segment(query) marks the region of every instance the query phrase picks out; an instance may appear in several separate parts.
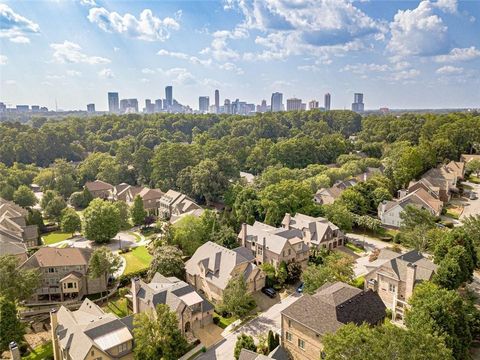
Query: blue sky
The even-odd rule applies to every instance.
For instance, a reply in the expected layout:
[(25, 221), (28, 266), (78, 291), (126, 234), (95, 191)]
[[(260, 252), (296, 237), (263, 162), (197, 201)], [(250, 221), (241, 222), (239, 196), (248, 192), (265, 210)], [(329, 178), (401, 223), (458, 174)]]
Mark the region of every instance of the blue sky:
[(355, 92), (363, 92), (366, 109), (376, 109), (380, 107), (405, 108), (480, 107), (480, 1), (434, 0), (414, 1), (295, 0), (159, 1), (127, 1), (79, 0), (23, 1), (0, 1), (0, 100), (8, 104), (38, 104), (54, 108), (55, 100), (62, 109), (85, 109), (87, 103), (95, 103), (98, 111), (107, 109), (107, 91), (118, 91), (121, 98), (137, 97), (143, 107), (144, 99), (164, 98), (164, 86), (173, 85), (175, 99), (198, 109), (198, 95), (209, 95), (212, 100), (214, 89), (220, 89), (221, 103), (226, 98), (258, 103), (276, 91), (284, 92), (284, 99), (295, 96), (305, 100), (322, 99), (325, 92), (332, 93), (332, 108), (349, 108)]

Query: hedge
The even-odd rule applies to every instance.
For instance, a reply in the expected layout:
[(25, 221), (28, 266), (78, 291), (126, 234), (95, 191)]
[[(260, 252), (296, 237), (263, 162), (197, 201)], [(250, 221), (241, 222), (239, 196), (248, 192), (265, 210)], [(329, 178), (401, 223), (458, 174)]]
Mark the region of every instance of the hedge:
[(148, 271), (148, 267), (147, 269), (143, 269), (127, 274), (122, 274), (119, 278), (118, 276), (119, 287), (122, 287), (129, 286), (133, 278), (138, 277), (142, 278), (146, 276)]

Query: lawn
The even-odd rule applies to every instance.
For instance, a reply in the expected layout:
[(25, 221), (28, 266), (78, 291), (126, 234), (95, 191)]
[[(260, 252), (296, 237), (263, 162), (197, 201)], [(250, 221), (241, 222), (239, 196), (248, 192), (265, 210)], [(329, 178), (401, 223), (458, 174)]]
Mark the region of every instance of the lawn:
[(446, 206), (446, 213), (444, 214), (454, 219), (459, 219), (460, 216), (463, 210), (461, 207), (450, 204)]
[(480, 177), (477, 177), (473, 175), (472, 175), (468, 178), (468, 182), (469, 181), (476, 184), (480, 184)]
[(53, 351), (52, 344), (53, 343), (49, 342), (45, 344), (37, 347), (33, 349), (31, 353), (27, 356), (21, 358), (24, 360), (42, 360), (53, 359)]
[(148, 268), (152, 260), (152, 256), (148, 252), (145, 246), (140, 246), (135, 248), (131, 251), (120, 255), (126, 259), (126, 268), (124, 274), (128, 274), (137, 271)]
[(54, 231), (45, 236), (42, 237), (43, 242), (45, 245), (49, 245), (57, 243), (68, 239), (72, 237), (72, 233), (65, 233), (58, 231)]
[(126, 298), (120, 298), (118, 299), (109, 301), (103, 308), (106, 312), (114, 313), (116, 315), (121, 318), (129, 315), (128, 310), (127, 304), (128, 304)]
[(363, 250), (357, 246), (352, 243), (349, 242), (345, 244), (345, 248), (346, 247), (356, 253), (362, 253), (365, 251)]
[[(217, 313), (215, 311), (214, 315), (214, 319), (217, 318), (219, 319), (217, 325), (223, 329), (224, 329), (235, 321), (239, 319), (233, 316), (232, 316), (228, 318), (223, 317)], [(218, 320), (214, 320), (214, 324), (216, 321)]]

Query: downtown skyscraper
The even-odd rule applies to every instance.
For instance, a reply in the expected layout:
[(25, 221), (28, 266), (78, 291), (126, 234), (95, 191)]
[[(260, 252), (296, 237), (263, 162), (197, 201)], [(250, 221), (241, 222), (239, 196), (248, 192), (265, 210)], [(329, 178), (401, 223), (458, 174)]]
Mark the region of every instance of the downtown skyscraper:
[(283, 111), (283, 94), (278, 92), (274, 92), (276, 93), (272, 93), (271, 100), (271, 111), (274, 112)]
[(166, 104), (164, 104), (164, 108), (168, 109), (168, 108), (172, 107), (173, 103), (173, 87), (171, 86), (166, 86), (165, 89), (165, 98)]
[(324, 97), (324, 106), (326, 111), (329, 111), (331, 107), (331, 97), (330, 93), (326, 93)]
[(118, 92), (109, 92), (108, 95), (108, 104), (109, 112), (112, 113), (118, 113), (120, 109), (119, 106), (119, 96)]
[(216, 113), (219, 113), (220, 111), (220, 99), (219, 90), (217, 90), (219, 89), (215, 90), (215, 109)]

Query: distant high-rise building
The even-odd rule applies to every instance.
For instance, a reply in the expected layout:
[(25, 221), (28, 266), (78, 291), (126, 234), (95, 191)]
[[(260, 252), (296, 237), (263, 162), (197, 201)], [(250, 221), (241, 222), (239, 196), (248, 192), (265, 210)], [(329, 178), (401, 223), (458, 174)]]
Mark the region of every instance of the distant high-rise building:
[(34, 112), (39, 112), (40, 110), (40, 106), (38, 105), (32, 105), (31, 107), (31, 111)]
[(229, 99), (225, 99), (224, 102), (224, 113), (227, 114), (232, 114), (232, 108), (231, 103)]
[(122, 99), (120, 102), (120, 111), (123, 113), (134, 113), (138, 112), (138, 100), (135, 98), (131, 99)]
[(217, 90), (219, 89), (215, 90), (215, 103), (216, 113), (219, 113), (220, 107), (220, 99), (219, 90)]
[(108, 95), (108, 102), (109, 112), (112, 113), (118, 113), (120, 109), (119, 106), (119, 96), (118, 92), (109, 92)]
[(160, 99), (156, 99), (155, 102), (154, 108), (154, 112), (161, 112), (162, 110), (162, 100)]
[(173, 103), (173, 87), (171, 86), (167, 86), (165, 87), (166, 107), (164, 103), (164, 108), (167, 108), (172, 107)]
[(155, 109), (155, 105), (152, 103), (150, 99), (146, 99), (145, 102), (145, 107), (144, 112), (149, 114), (154, 113)]
[(331, 106), (331, 97), (330, 93), (326, 93), (324, 97), (324, 106), (326, 111), (329, 111)]
[(0, 112), (5, 112), (6, 110), (6, 105), (2, 102), (0, 102)]
[(209, 109), (209, 96), (200, 96), (199, 99), (199, 111), (203, 113), (207, 113)]
[(289, 98), (291, 99), (287, 99), (287, 111), (297, 111), (302, 110), (302, 100), (297, 98)]
[(262, 100), (261, 104), (256, 106), (256, 112), (260, 113), (264, 113), (270, 110), (267, 106), (267, 103), (265, 99), (263, 100)]
[(89, 103), (91, 104), (87, 104), (87, 112), (90, 113), (94, 113), (95, 111), (95, 104), (93, 103)]
[(362, 112), (364, 111), (363, 94), (364, 93), (355, 93), (354, 96), (354, 101), (352, 104), (352, 111), (358, 112)]
[(271, 100), (271, 111), (274, 112), (282, 111), (283, 109), (283, 94), (278, 92), (274, 92), (276, 93), (272, 93)]
[(28, 112), (29, 110), (29, 105), (16, 105), (16, 110), (19, 112)]
[(319, 102), (316, 100), (311, 100), (308, 105), (310, 110), (314, 109), (318, 109), (319, 107)]

